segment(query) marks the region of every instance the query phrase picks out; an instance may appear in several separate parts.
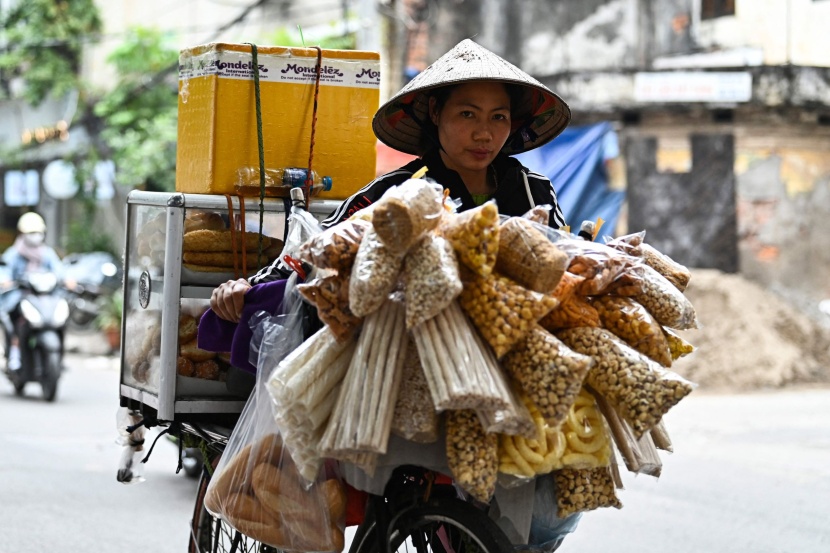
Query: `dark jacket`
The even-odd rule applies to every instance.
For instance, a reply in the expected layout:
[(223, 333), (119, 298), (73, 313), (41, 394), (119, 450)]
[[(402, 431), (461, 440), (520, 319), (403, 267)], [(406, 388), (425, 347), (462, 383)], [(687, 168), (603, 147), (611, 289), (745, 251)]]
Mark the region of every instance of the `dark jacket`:
[[(377, 178), (345, 201), (322, 223), (324, 227), (332, 226), (348, 218), (356, 212), (375, 202), (389, 189), (406, 181), (413, 174), (424, 166), (429, 167), (426, 177), (434, 180), (448, 189), (450, 198), (461, 200), (460, 212), (476, 207), (472, 197), (457, 172), (447, 168), (444, 164), (438, 151), (432, 150), (423, 156), (398, 169)], [(497, 188), (493, 198), (496, 202), (500, 214), (512, 216), (521, 216), (534, 206), (547, 204), (552, 206), (550, 226), (558, 229), (566, 224), (556, 199), (556, 195), (550, 180), (542, 175), (532, 172), (515, 159), (501, 154), (492, 163), (496, 173)], [(528, 188), (533, 201), (533, 206), (528, 198)]]

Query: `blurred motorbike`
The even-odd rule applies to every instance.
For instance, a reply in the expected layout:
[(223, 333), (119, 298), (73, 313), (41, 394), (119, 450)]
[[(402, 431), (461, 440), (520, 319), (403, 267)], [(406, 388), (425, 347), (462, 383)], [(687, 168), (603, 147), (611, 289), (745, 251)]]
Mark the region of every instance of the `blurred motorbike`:
[(13, 330), (17, 335), (20, 352), (20, 367), (14, 370), (9, 368), (9, 355), (11, 338), (8, 328), (4, 329), (6, 341), (6, 373), (14, 388), (17, 395), (22, 395), (26, 384), (30, 382), (37, 382), (41, 385), (43, 398), (50, 402), (55, 400), (63, 362), (64, 331), (69, 317), (69, 304), (60, 292), (58, 278), (54, 273), (44, 272), (30, 272), (13, 284), (7, 294), (18, 294), (17, 307), (13, 313)]
[(120, 262), (111, 254), (107, 252), (98, 251), (92, 252), (70, 254), (63, 259), (63, 275), (66, 294), (70, 309), (69, 326), (71, 330), (86, 330), (92, 328), (92, 324), (100, 311), (102, 305), (111, 294), (121, 288), (122, 271)]

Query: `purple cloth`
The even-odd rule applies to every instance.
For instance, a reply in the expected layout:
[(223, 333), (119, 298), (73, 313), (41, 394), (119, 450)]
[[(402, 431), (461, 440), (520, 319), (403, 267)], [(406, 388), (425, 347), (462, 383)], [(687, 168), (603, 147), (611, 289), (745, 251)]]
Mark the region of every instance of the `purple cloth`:
[(245, 300), (239, 323), (234, 323), (220, 318), (211, 310), (207, 310), (202, 316), (199, 322), (197, 340), (198, 347), (207, 351), (218, 352), (231, 352), (230, 360), (232, 365), (252, 373), (256, 373), (256, 367), (249, 362), (250, 344), (253, 332), (249, 325), (249, 321), (254, 314), (260, 311), (265, 311), (272, 315), (277, 313), (281, 308), (287, 281), (283, 279), (256, 285), (249, 289), (244, 296)]

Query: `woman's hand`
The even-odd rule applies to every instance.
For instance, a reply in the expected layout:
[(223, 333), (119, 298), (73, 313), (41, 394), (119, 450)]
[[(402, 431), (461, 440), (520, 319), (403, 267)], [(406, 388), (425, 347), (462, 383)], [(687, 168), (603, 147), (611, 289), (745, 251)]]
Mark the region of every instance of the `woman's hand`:
[(239, 322), (244, 304), (244, 295), (252, 286), (243, 278), (235, 280), (230, 280), (216, 287), (211, 295), (210, 304), (211, 309), (221, 318), (235, 323)]

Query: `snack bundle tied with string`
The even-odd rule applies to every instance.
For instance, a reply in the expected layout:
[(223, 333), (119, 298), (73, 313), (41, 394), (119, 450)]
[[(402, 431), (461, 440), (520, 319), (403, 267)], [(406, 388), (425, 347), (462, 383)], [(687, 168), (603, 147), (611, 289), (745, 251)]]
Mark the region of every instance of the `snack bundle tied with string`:
[[(686, 346), (677, 342), (673, 350), (665, 323), (688, 327), (691, 312), (681, 301), (662, 301), (673, 297), (644, 268), (643, 260), (619, 250), (550, 231), (527, 218), (500, 217), (493, 201), (460, 214), (444, 208), (440, 189), (428, 180), (414, 179), (391, 189), (367, 211), (331, 228), (301, 249), (302, 258), (329, 273), (308, 287), (316, 292), (318, 309), (324, 284), (336, 293), (341, 310), (351, 311), (350, 325), (325, 316), (330, 343), (314, 337), (304, 353), (292, 360), (298, 370), (312, 350), (330, 358), (332, 384), (323, 387), (304, 403), (283, 396), (279, 423), (287, 426), (285, 438), (301, 436), (290, 448), (302, 475), (311, 476), (326, 457), (352, 463), (372, 475), (380, 455), (386, 455), (390, 432), (412, 441), (431, 442), (444, 435), (448, 466), (459, 487), (483, 502), (491, 498), (499, 470), (516, 480), (554, 473), (566, 496), (559, 510), (565, 513), (620, 504), (606, 489), (612, 458), (608, 425), (592, 397), (584, 391), (587, 384), (614, 409), (613, 415), (630, 429), (632, 439), (660, 434), (662, 415), (691, 390), (690, 383), (666, 371), (674, 351)], [(595, 496), (580, 496), (581, 482), (593, 483)], [(661, 317), (645, 309), (649, 303), (665, 312)], [(341, 287), (330, 286), (336, 277)]]

